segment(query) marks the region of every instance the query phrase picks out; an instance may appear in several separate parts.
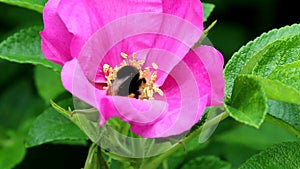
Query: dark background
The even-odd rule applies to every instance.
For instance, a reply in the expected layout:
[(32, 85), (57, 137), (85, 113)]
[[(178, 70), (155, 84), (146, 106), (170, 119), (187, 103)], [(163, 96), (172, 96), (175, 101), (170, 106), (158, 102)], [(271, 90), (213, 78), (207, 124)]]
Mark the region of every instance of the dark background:
[[(207, 0), (203, 2), (214, 3), (216, 7), (208, 20), (205, 24), (207, 26), (215, 20), (218, 20), (217, 24), (210, 32), (208, 37), (214, 46), (223, 53), (225, 60), (229, 60), (233, 53), (248, 42), (261, 34), (274, 28), (278, 28), (295, 23), (299, 23), (300, 19), (299, 12), (299, 6), (297, 6), (296, 1), (288, 0), (283, 1), (277, 0)], [(88, 146), (68, 146), (56, 144), (47, 144), (45, 145), (27, 149), (27, 154), (24, 160), (17, 168), (75, 168), (83, 167), (88, 150)], [(8, 36), (17, 31), (21, 28), (25, 28), (37, 24), (42, 25), (42, 15), (36, 12), (0, 3), (0, 40), (4, 40)], [(27, 88), (37, 97), (39, 97), (34, 86), (33, 73), (33, 66), (29, 65), (22, 65), (0, 60), (0, 70), (1, 74), (0, 81), (0, 97), (5, 91), (9, 90), (12, 85), (17, 83), (21, 80), (33, 87)], [(221, 128), (223, 130), (237, 124), (230, 120), (226, 120)], [(6, 103), (13, 105), (15, 103)]]

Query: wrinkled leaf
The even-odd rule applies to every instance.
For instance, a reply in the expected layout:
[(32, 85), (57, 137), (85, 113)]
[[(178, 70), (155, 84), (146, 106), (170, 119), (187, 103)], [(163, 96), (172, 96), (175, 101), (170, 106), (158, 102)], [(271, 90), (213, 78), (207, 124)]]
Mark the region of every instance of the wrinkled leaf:
[(267, 112), (267, 98), (263, 89), (259, 82), (249, 76), (239, 76), (236, 80), (234, 86), (233, 92), (230, 105), (225, 104), (225, 108), (226, 110), (230, 115), (232, 117), (236, 120), (240, 122), (244, 123), (257, 128), (261, 125), (264, 119)]
[(252, 157), (239, 167), (239, 169), (257, 169), (261, 168), (280, 169), (293, 169), (300, 168), (300, 159), (299, 161), (300, 153), (300, 142), (286, 142), (288, 143), (284, 143), (277, 145), (276, 145), (261, 152), (261, 153), (257, 154)]
[(6, 3), (12, 5), (14, 5), (22, 7), (29, 9), (34, 10), (38, 12), (42, 13), (44, 5), (47, 1), (48, 0), (0, 0), (0, 2)]
[[(287, 86), (296, 90), (300, 93), (300, 59), (299, 57), (298, 61), (290, 63), (276, 69), (270, 74), (268, 78), (274, 80), (276, 80), (282, 83)], [(300, 58), (300, 53), (299, 56)]]
[(239, 74), (252, 74), (254, 78), (261, 82), (267, 94), (268, 98), (292, 103), (300, 104), (300, 61), (300, 36), (295, 36), (291, 37), (278, 40), (268, 45), (250, 58), (248, 62), (244, 66), (241, 70)]
[[(35, 146), (54, 141), (83, 140), (87, 140), (87, 136), (69, 119), (57, 112), (54, 108), (51, 107), (47, 109), (36, 119), (30, 130), (28, 135), (27, 146), (30, 147)], [(59, 104), (64, 106), (65, 107), (71, 106), (73, 102), (69, 101), (65, 101)]]
[[(300, 79), (299, 67), (300, 55), (300, 24), (296, 24), (291, 26), (287, 26), (280, 29), (275, 29), (267, 33), (262, 34), (261, 36), (250, 42), (243, 47), (237, 52), (233, 56), (226, 66), (225, 70), (226, 90), (227, 104), (234, 104), (233, 101), (234, 93), (239, 87), (234, 85), (238, 84), (235, 81), (242, 75), (247, 75), (259, 83), (269, 99), (298, 104), (300, 103), (299, 79)], [(231, 109), (231, 115), (238, 121), (241, 119), (235, 116), (245, 116), (240, 114), (241, 112), (233, 111), (230, 106), (227, 110)], [(293, 113), (289, 111), (284, 112), (290, 116), (294, 116), (290, 118), (296, 118)], [(250, 101), (248, 104), (252, 104)], [(283, 111), (282, 109), (277, 111)], [(235, 112), (235, 115), (232, 114)]]
[(255, 55), (259, 55), (259, 62), (255, 61), (256, 63), (251, 73), (255, 75), (258, 75), (264, 77), (269, 77), (271, 73), (275, 71), (279, 68), (287, 64), (300, 60), (300, 35), (297, 35), (293, 36), (288, 36), (285, 38), (280, 39), (263, 48), (263, 49)]
[(269, 100), (268, 102), (269, 108), (268, 113), (275, 117), (284, 121), (300, 132), (300, 105), (287, 103), (273, 100)]
[(287, 82), (282, 83), (277, 79), (273, 79), (273, 80), (256, 76), (251, 76), (252, 78), (257, 80), (258, 81), (259, 81), (263, 88), (266, 93), (267, 97), (270, 99), (286, 102), (297, 104), (300, 104), (300, 91), (297, 91), (294, 86), (283, 84)]
[(39, 33), (42, 29), (42, 27), (40, 27), (34, 26), (36, 27), (32, 27), (25, 29), (21, 30), (0, 43), (0, 58), (3, 59), (14, 62), (21, 63), (28, 63), (36, 65), (42, 65), (42, 66), (50, 68), (57, 72), (61, 71), (61, 66), (52, 62), (48, 61), (43, 55), (40, 47), (41, 45), (41, 39)]
[[(295, 24), (291, 26), (287, 26), (279, 29), (275, 29), (263, 34), (254, 40), (249, 42), (238, 51), (232, 57), (226, 66), (224, 71), (226, 83), (226, 96), (230, 97), (232, 93), (234, 81), (241, 72), (243, 68), (245, 74), (245, 66), (249, 67), (246, 69), (255, 70), (253, 74), (265, 75), (269, 75), (270, 71), (275, 69), (279, 66), (292, 62), (299, 59), (299, 46), (300, 24)], [(269, 71), (264, 72), (266, 68)], [(251, 72), (252, 71), (247, 71), (247, 74)], [(266, 67), (267, 64), (270, 67)], [(263, 60), (263, 56), (265, 56)], [(258, 64), (257, 62), (261, 62)]]

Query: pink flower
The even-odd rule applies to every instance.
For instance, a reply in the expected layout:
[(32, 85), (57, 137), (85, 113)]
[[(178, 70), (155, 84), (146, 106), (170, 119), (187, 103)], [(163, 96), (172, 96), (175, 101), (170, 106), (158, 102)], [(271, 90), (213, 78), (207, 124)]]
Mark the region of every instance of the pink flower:
[(199, 40), (203, 31), (203, 14), (201, 2), (197, 0), (131, 0), (127, 1), (115, 0), (80, 0), (76, 1), (62, 0), (49, 0), (44, 9), (44, 30), (41, 34), (42, 38), (42, 50), (46, 58), (63, 66), (61, 76), (64, 87), (75, 96), (99, 110), (99, 126), (103, 125), (110, 117), (118, 117), (131, 124), (131, 130), (140, 136), (154, 138), (181, 134), (189, 129), (198, 122), (207, 106), (221, 105), (224, 94), (223, 65), (223, 58), (220, 52), (209, 46), (203, 46), (190, 50), (193, 45)]

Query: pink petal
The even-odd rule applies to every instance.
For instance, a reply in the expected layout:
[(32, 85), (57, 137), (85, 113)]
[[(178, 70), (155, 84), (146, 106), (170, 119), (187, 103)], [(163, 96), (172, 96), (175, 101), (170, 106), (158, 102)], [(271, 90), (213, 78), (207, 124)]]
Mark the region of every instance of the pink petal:
[(105, 97), (106, 95), (106, 91), (97, 89), (93, 84), (88, 81), (83, 72), (77, 59), (75, 57), (74, 59), (70, 61), (65, 63), (61, 72), (61, 77), (64, 88), (66, 89), (76, 97), (77, 97), (88, 104), (96, 108), (98, 107), (98, 103), (96, 99), (96, 97)]
[(71, 60), (72, 58), (70, 52), (70, 43), (72, 38), (72, 34), (69, 32), (64, 24), (61, 19), (56, 12), (59, 1), (60, 0), (51, 0), (45, 5), (45, 9), (43, 13), (44, 25), (44, 29), (40, 34), (42, 38), (42, 43), (41, 45), (43, 53), (47, 59), (59, 64), (62, 65), (67, 61)]
[(224, 62), (221, 53), (212, 47), (208, 46), (202, 46), (190, 52), (185, 57), (178, 65), (176, 65), (167, 78), (161, 88), (164, 92), (166, 96), (169, 109), (161, 119), (155, 123), (148, 125), (143, 125), (133, 124), (131, 130), (137, 134), (146, 137), (166, 137), (180, 134), (188, 130), (196, 123), (197, 123), (203, 114), (206, 106), (216, 105), (220, 105), (224, 96), (224, 89), (223, 66)]
[[(150, 66), (154, 60), (157, 64), (165, 62), (168, 57), (163, 55), (166, 53), (171, 53), (168, 55), (173, 55), (177, 57), (175, 62), (167, 62), (169, 67), (165, 73), (167, 73), (181, 60), (202, 34), (202, 31), (197, 28), (193, 25), (175, 16), (163, 14), (146, 13), (142, 14), (137, 14), (128, 16), (110, 23), (106, 25), (94, 34), (88, 41), (82, 50), (78, 58), (79, 62), (87, 77), (90, 81), (101, 82), (105, 80), (102, 73), (102, 68), (103, 64), (108, 64), (112, 66), (119, 65), (122, 60), (119, 53), (124, 52), (130, 54), (134, 51), (138, 53), (139, 59), (146, 60), (145, 66)], [(172, 29), (175, 26), (181, 29), (176, 30)], [(157, 53), (157, 49), (163, 52)], [(163, 80), (167, 76), (161, 76)], [(123, 31), (119, 31), (121, 26)], [(135, 23), (144, 23), (142, 24), (133, 24)], [(185, 33), (189, 31), (189, 35)], [(150, 54), (154, 52), (156, 54)]]
[(107, 96), (105, 91), (95, 88), (86, 78), (76, 58), (71, 61), (66, 63), (64, 66), (61, 74), (64, 87), (75, 96), (99, 110), (100, 114), (100, 124), (103, 125), (107, 119), (114, 117), (118, 117), (132, 125), (132, 131), (144, 137), (165, 137), (179, 134), (190, 129), (199, 119), (202, 115), (207, 101), (207, 96), (199, 96), (198, 85), (193, 77), (193, 75), (184, 62), (180, 62), (170, 73), (162, 88), (166, 95), (158, 100), (146, 100), (146, 101), (117, 96)]
[(214, 48), (210, 46), (200, 46), (187, 54), (187, 56), (182, 60), (187, 64), (188, 64), (193, 73), (196, 80), (198, 84), (203, 84), (198, 86), (201, 93), (208, 93), (208, 102), (207, 106), (216, 106), (222, 104), (222, 100), (224, 96), (224, 89), (225, 83), (223, 75), (223, 67), (224, 61), (221, 53)]
[(158, 100), (141, 100), (124, 97), (118, 96), (107, 96), (109, 97), (104, 97), (100, 99), (99, 100), (100, 105), (99, 106), (99, 111), (101, 114), (100, 121), (100, 125), (104, 125), (104, 124), (109, 118), (114, 117), (119, 117), (124, 121), (129, 122), (127, 123), (134, 124), (145, 125), (154, 123), (163, 116), (168, 108), (167, 107), (166, 102)]
[(76, 58), (71, 61), (67, 62), (64, 66), (61, 75), (63, 84), (65, 88), (75, 96), (79, 98), (86, 103), (98, 109), (100, 114), (100, 125), (103, 125), (109, 118), (114, 117), (119, 117), (123, 120), (130, 123), (135, 124), (149, 124), (153, 123), (159, 119), (164, 113), (168, 108), (165, 101), (159, 100), (141, 100), (133, 99), (125, 97), (117, 96), (107, 96), (106, 91), (97, 89), (96, 87), (87, 80)]
[(69, 31), (75, 35), (71, 45), (71, 50), (72, 56), (78, 56), (79, 53), (82, 47), (91, 35), (104, 25), (118, 18), (135, 13), (150, 12), (162, 12), (160, 0), (146, 0), (148, 1), (140, 0), (123, 1), (113, 0), (84, 0), (76, 1), (62, 0), (58, 8), (58, 12), (62, 19), (66, 25)]
[(197, 82), (192, 71), (189, 66), (185, 62), (181, 61), (176, 65), (167, 78), (161, 88), (164, 92), (168, 106), (168, 111), (164, 113), (160, 120), (152, 124), (142, 125), (136, 124), (132, 124), (131, 130), (137, 134), (146, 137), (166, 137), (181, 134), (186, 131), (190, 130), (193, 125), (199, 121), (204, 112), (207, 102), (207, 94), (199, 95), (202, 94), (199, 90), (203, 84)]
[(175, 15), (189, 21), (199, 28), (201, 30), (203, 30), (203, 18), (204, 16), (201, 2), (198, 0), (164, 0), (162, 1), (163, 5), (163, 12), (166, 13), (170, 14)]
[[(163, 12), (174, 15), (191, 22), (201, 30), (203, 30), (202, 20), (203, 16), (202, 7), (200, 2), (195, 0), (175, 2), (168, 0), (163, 1), (159, 0), (144, 1), (144, 0), (121, 1), (113, 0), (108, 1), (100, 0), (102, 1), (90, 0), (73, 1), (63, 0), (51, 0), (45, 5), (44, 16), (45, 29), (41, 34), (42, 38), (42, 48), (46, 57), (55, 62), (61, 64), (72, 59), (72, 58), (77, 57), (82, 47), (90, 36), (101, 27), (110, 22), (121, 17), (136, 13), (152, 12), (159, 13)], [(173, 27), (169, 31), (174, 30)], [(135, 24), (140, 26), (140, 23)], [(176, 30), (180, 29), (178, 26)]]

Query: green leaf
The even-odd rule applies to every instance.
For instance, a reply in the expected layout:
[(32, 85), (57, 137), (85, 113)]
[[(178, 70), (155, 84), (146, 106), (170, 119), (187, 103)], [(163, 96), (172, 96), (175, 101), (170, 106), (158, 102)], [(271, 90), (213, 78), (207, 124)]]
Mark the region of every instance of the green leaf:
[(44, 5), (47, 1), (48, 0), (0, 0), (0, 2), (6, 3), (12, 5), (14, 5), (22, 7), (29, 9), (34, 10), (38, 12), (42, 13)]
[(41, 65), (52, 69), (57, 72), (60, 72), (61, 68), (61, 66), (52, 62), (51, 62), (44, 57), (41, 50), (40, 46), (41, 40), (39, 33), (42, 29), (42, 27), (40, 27), (34, 26), (36, 27), (32, 27), (25, 29), (24, 29), (7, 38), (7, 39), (0, 43), (0, 58), (3, 59), (14, 62), (21, 63), (28, 63), (36, 65)]
[(296, 61), (300, 61), (300, 34), (298, 35), (292, 36), (288, 36), (280, 39), (270, 44), (257, 53), (256, 55), (259, 55), (259, 62), (255, 61), (256, 63), (254, 67), (253, 68), (252, 74), (258, 75), (264, 77), (269, 77), (272, 72), (276, 71), (276, 69)]
[(47, 102), (48, 102), (56, 97), (60, 94), (64, 92), (65, 92), (65, 90), (62, 85), (60, 78), (60, 75), (56, 72), (52, 71), (49, 69), (44, 67), (38, 66), (35, 69), (34, 73), (35, 77), (35, 82), (38, 92), (43, 99)]
[(273, 100), (269, 100), (268, 105), (269, 105), (269, 109), (268, 112), (273, 116), (287, 123), (294, 128), (297, 129), (300, 134), (300, 105), (293, 104), (277, 101)]
[(299, 161), (300, 154), (300, 150), (299, 152), (300, 146), (300, 142), (286, 142), (288, 143), (284, 143), (277, 145), (276, 145), (261, 152), (261, 153), (257, 154), (252, 157), (239, 167), (239, 169), (257, 169), (262, 168), (283, 169), (293, 169), (300, 168), (300, 159)]
[(257, 128), (261, 125), (264, 119), (267, 112), (267, 98), (263, 89), (259, 82), (251, 77), (251, 76), (242, 75), (237, 78), (235, 82), (232, 96), (230, 105), (226, 104), (225, 103), (225, 108), (226, 110), (230, 115), (232, 117), (236, 120), (243, 123), (253, 126)]
[(189, 160), (189, 156), (193, 156), (193, 153), (198, 152), (199, 152), (203, 149), (207, 147), (208, 147), (208, 143), (199, 143), (198, 137), (195, 137), (190, 141), (182, 145), (182, 149), (177, 150), (176, 152), (171, 155), (168, 159), (168, 164), (169, 168), (179, 168), (180, 164), (181, 166), (188, 157)]
[[(269, 76), (269, 79), (276, 80), (282, 83), (287, 86), (292, 88), (296, 90), (300, 93), (300, 59), (299, 61), (293, 62), (289, 64), (287, 64), (274, 70)], [(299, 100), (300, 102), (300, 99)]]
[(283, 27), (279, 29), (275, 29), (267, 33), (262, 34), (261, 36), (243, 46), (239, 51), (234, 54), (226, 66), (224, 71), (226, 83), (226, 87), (225, 92), (227, 97), (230, 97), (233, 89), (234, 81), (241, 72), (242, 68), (244, 73), (250, 74), (253, 71), (255, 75), (260, 75), (264, 77), (268, 76), (269, 74), (279, 66), (283, 66), (285, 64), (290, 63), (298, 59), (299, 61), (299, 42), (300, 28), (300, 24), (293, 24), (295, 25)]
[[(54, 108), (51, 107), (47, 109), (36, 119), (30, 130), (28, 135), (27, 146), (31, 147), (54, 141), (69, 140), (87, 140), (87, 136), (69, 119), (62, 115), (57, 112)], [(67, 107), (71, 105), (72, 102), (69, 100), (70, 101), (65, 101), (61, 103), (60, 104)]]
[(5, 70), (5, 73), (1, 73), (0, 80), (0, 85), (2, 85), (8, 82), (13, 78), (11, 77), (17, 76), (22, 70), (21, 71), (22, 67), (21, 65), (20, 67), (20, 64), (10, 62), (6, 61), (0, 59), (0, 72), (4, 72)]
[[(276, 29), (262, 35), (242, 48), (236, 53), (233, 56), (232, 60), (227, 65), (225, 69), (226, 91), (226, 95), (229, 100), (230, 105), (230, 97), (233, 93), (235, 88), (235, 83), (233, 83), (237, 77), (247, 74), (260, 83), (268, 98), (271, 99), (296, 104), (300, 104), (300, 81), (299, 83), (300, 75), (299, 69), (300, 55), (300, 27), (299, 23), (294, 25), (285, 27), (278, 30)], [(294, 115), (289, 110), (284, 113)]]
[(184, 164), (182, 168), (180, 169), (197, 169), (201, 168), (216, 169), (231, 169), (231, 164), (227, 162), (221, 160), (217, 157), (213, 156), (203, 156), (201, 157), (197, 157)]
[[(293, 82), (292, 82), (289, 84), (283, 84), (287, 82), (280, 82), (279, 79), (272, 79), (274, 80), (264, 78), (257, 76), (250, 76), (260, 82), (263, 88), (266, 93), (267, 97), (270, 99), (287, 102), (296, 104), (300, 104), (300, 91), (298, 91), (295, 89), (296, 85), (292, 86)], [(298, 82), (293, 81), (296, 83)], [(281, 78), (284, 79), (284, 77)], [(286, 79), (287, 81), (289, 80), (287, 79)]]
[(21, 137), (16, 133), (10, 130), (5, 130), (7, 129), (0, 128), (0, 168), (3, 169), (8, 169), (12, 168), (22, 161), (26, 153), (26, 150), (23, 143), (23, 138)]
[(204, 16), (204, 20), (203, 20), (205, 23), (212, 12), (215, 7), (215, 5), (210, 3), (202, 3), (203, 7)]
[(27, 132), (24, 125), (29, 121), (30, 121), (37, 116), (44, 106), (43, 101), (35, 94), (31, 85), (33, 85), (27, 81), (29, 79), (25, 79), (15, 79), (14, 84), (4, 90), (0, 97), (0, 105), (1, 109), (0, 116), (0, 125), (5, 128), (16, 130), (24, 130), (24, 132)]

